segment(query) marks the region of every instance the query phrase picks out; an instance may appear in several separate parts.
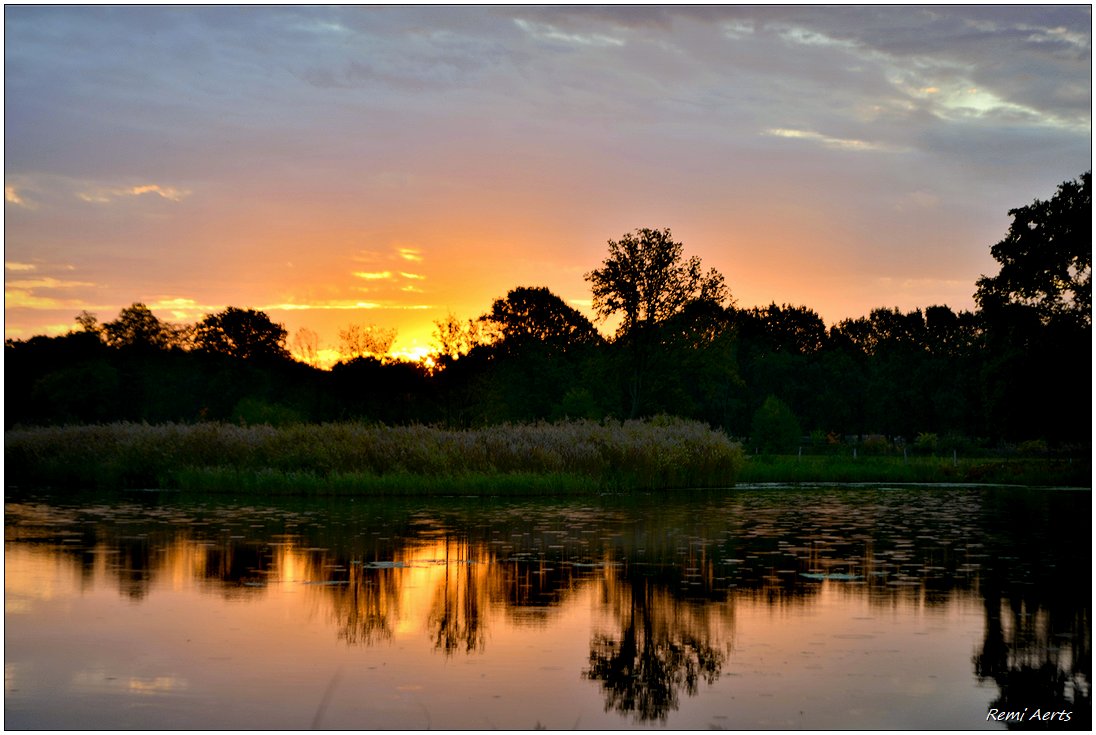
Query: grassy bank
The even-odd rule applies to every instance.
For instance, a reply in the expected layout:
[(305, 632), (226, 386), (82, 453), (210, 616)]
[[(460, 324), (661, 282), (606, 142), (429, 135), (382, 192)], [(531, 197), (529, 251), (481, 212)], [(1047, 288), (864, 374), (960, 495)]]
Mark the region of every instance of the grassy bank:
[(739, 483), (798, 483), (821, 482), (851, 483), (872, 482), (921, 483), (1013, 484), (1017, 485), (1091, 487), (1091, 462), (1089, 458), (1078, 459), (1002, 458), (902, 457), (875, 457), (755, 455), (747, 457), (738, 476)]
[(374, 426), (350, 423), (284, 426), (242, 426), (219, 423), (147, 425), (130, 423), (14, 429), (5, 433), (5, 465), (8, 485), (90, 488), (163, 488), (219, 492), (392, 495), (427, 494), (563, 494), (693, 487), (723, 487), (733, 484), (742, 463), (742, 450), (724, 435), (696, 422), (658, 417), (647, 421), (604, 422), (584, 421), (529, 425), (500, 425), (481, 429), (449, 430), (424, 426)]

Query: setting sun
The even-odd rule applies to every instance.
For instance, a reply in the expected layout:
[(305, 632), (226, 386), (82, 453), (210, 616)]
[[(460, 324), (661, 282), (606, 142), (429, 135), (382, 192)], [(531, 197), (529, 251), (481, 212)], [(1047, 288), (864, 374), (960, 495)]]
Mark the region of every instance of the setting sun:
[[(725, 274), (738, 305), (805, 304), (831, 324), (881, 307), (970, 309), (975, 280), (994, 266), (987, 252), (1006, 224), (1004, 213), (1076, 173), (1090, 156), (1088, 19), (1067, 8), (996, 8), (993, 22), (968, 18), (960, 9), (891, 11), (892, 24), (866, 25), (850, 11), (818, 8), (351, 8), (103, 7), (6, 7), (6, 338), (64, 333), (83, 309), (106, 321), (132, 302), (146, 303), (161, 319), (189, 324), (228, 306), (263, 310), (293, 335), (303, 327), (317, 333), (317, 365), (338, 361), (339, 330), (354, 322), (396, 329), (391, 355), (416, 360), (436, 350), (432, 323), (448, 315), (474, 319), (515, 286), (546, 287), (591, 318), (585, 274), (599, 265), (606, 241), (639, 227), (670, 227), (688, 249)], [(939, 42), (922, 50), (893, 41), (915, 29)], [(1012, 26), (1038, 41), (1010, 47)]]

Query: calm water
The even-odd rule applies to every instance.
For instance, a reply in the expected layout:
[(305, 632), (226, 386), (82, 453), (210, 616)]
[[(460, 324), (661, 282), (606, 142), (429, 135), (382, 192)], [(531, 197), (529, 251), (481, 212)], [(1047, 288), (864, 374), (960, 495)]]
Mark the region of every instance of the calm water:
[(340, 500), (193, 498), (165, 493), (71, 496), (9, 492), (5, 506), (5, 712), (7, 728), (489, 729), (732, 728), (1005, 728), (1006, 722), (987, 721), (987, 712), (1072, 712), (1064, 727), (1091, 727), (1091, 493), (983, 488), (753, 488), (676, 500), (491, 501), (471, 498), (368, 503)]

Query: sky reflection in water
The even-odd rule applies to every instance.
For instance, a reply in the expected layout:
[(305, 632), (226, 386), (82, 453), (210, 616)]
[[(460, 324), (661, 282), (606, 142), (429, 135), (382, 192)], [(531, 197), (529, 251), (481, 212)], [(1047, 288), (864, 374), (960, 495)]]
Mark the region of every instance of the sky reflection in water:
[(987, 709), (1070, 709), (1072, 728), (1090, 724), (1090, 494), (989, 489), (747, 489), (668, 502), (659, 499), (500, 503), (476, 499), (394, 502), (193, 500), (176, 495), (58, 498), (10, 495), (6, 507), (6, 596), (5, 710), (7, 727), (364, 728), (790, 728), (989, 728)]

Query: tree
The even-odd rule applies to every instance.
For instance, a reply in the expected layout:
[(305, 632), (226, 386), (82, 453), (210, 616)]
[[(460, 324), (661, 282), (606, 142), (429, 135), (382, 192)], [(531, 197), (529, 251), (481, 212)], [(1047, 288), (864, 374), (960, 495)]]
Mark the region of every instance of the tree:
[(982, 276), (977, 282), (976, 300), (982, 310), (994, 310), (1008, 304), (1021, 304), (1034, 308), (1044, 322), (1064, 318), (1091, 326), (1091, 291), (1092, 237), (1090, 172), (1085, 172), (1078, 180), (1062, 182), (1051, 201), (1036, 200), (1030, 205), (1008, 211), (1013, 220), (1005, 238), (992, 247), (991, 254), (1002, 266), (995, 277)]
[(195, 341), (199, 349), (247, 360), (268, 359), (289, 359), (289, 354), (284, 346), (287, 334), (283, 326), (274, 322), (262, 311), (227, 307), (224, 311), (206, 316), (195, 328)]
[(689, 302), (700, 301), (721, 305), (730, 298), (722, 276), (714, 268), (703, 274), (698, 256), (683, 260), (682, 244), (673, 240), (669, 229), (655, 230), (644, 228), (625, 235), (618, 241), (609, 241), (609, 256), (600, 268), (586, 274), (585, 279), (591, 283), (594, 309), (603, 320), (619, 313), (623, 318), (617, 332), (618, 339), (623, 340), (630, 368), (626, 370), (630, 403), (629, 415), (634, 418), (640, 415), (647, 390), (644, 385), (650, 375), (651, 356), (659, 349), (658, 328), (671, 317), (681, 312)]
[(292, 341), (292, 352), (297, 356), (299, 360), (316, 368), (318, 358), (319, 344), (319, 337), (317, 333), (307, 327), (302, 326), (296, 332)]
[(775, 302), (764, 308), (753, 308), (748, 315), (744, 315), (743, 322), (758, 329), (773, 350), (804, 354), (814, 353), (823, 347), (826, 336), (826, 327), (820, 316), (812, 310), (804, 306), (778, 305)]
[(542, 343), (558, 350), (581, 344), (598, 344), (602, 339), (592, 324), (585, 316), (565, 303), (560, 297), (543, 287), (519, 287), (509, 291), (505, 299), (495, 299), (490, 311), (479, 318), (496, 341), (509, 349), (521, 348), (531, 343)]
[(96, 315), (83, 309), (75, 318), (75, 320), (83, 332), (100, 335), (102, 331), (102, 327), (99, 323)]
[(791, 410), (785, 403), (771, 394), (753, 416), (751, 440), (755, 446), (767, 453), (786, 453), (792, 451), (798, 445), (801, 435), (799, 423)]
[(367, 325), (349, 324), (346, 329), (339, 331), (341, 353), (350, 359), (372, 356), (380, 360), (388, 353), (398, 332), (395, 328), (384, 329), (372, 324)]
[[(167, 349), (176, 343), (173, 326), (158, 319), (144, 303), (135, 303), (121, 310), (117, 319), (102, 325), (102, 335), (107, 344), (113, 347), (123, 347), (143, 349)], [(84, 311), (76, 319), (86, 331), (91, 331), (89, 325), (94, 326), (94, 316)]]
[(624, 235), (619, 241), (608, 241), (609, 255), (601, 268), (585, 274), (585, 279), (591, 283), (594, 308), (603, 319), (619, 313), (624, 316), (617, 335), (626, 334), (639, 327), (660, 323), (679, 311), (689, 302), (697, 299), (722, 304), (729, 296), (722, 275), (713, 268), (703, 275), (699, 257), (693, 256), (686, 261), (682, 256), (682, 243), (673, 241), (670, 229), (656, 230), (643, 228)]
[(434, 320), (435, 335), (439, 348), (439, 354), (443, 361), (451, 361), (468, 352), (480, 343), (479, 324), (471, 318), (464, 323), (450, 311), (444, 319)]

